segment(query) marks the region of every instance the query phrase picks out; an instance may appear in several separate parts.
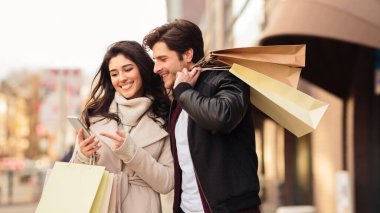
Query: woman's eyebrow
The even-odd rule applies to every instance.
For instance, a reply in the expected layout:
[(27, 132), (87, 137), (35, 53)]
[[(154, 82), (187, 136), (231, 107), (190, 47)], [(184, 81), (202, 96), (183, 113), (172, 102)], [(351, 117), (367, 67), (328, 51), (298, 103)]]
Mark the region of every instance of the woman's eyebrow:
[(124, 65), (121, 67), (125, 68), (129, 67), (133, 67), (133, 65), (131, 64), (128, 64)]
[[(121, 67), (124, 68), (124, 69), (129, 67), (133, 67), (133, 64), (126, 64)], [(110, 70), (109, 71), (109, 72), (116, 71), (118, 70), (115, 68)]]

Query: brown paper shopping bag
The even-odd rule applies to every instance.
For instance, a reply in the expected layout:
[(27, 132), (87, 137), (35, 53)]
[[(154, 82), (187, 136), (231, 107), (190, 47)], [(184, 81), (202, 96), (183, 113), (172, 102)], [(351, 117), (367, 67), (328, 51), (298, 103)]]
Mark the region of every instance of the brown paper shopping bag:
[(210, 56), (217, 56), (232, 58), (242, 59), (254, 61), (259, 61), (268, 63), (272, 63), (286, 65), (294, 67), (305, 67), (305, 57), (306, 45), (302, 44), (303, 45), (280, 45), (266, 46), (248, 47), (227, 49), (214, 51), (210, 52)]
[(105, 172), (105, 167), (101, 166), (71, 163), (61, 162), (55, 162), (55, 163), (46, 182), (38, 205), (35, 213), (52, 213), (50, 212), (59, 213), (79, 213), (90, 212), (97, 194), (100, 193), (100, 197), (104, 198), (104, 193), (102, 189), (107, 182), (107, 172)]
[(231, 66), (234, 63), (247, 67), (296, 88), (300, 77), (301, 67), (305, 67), (305, 57), (306, 45), (278, 45), (274, 46), (265, 46), (251, 47), (227, 49), (214, 51), (210, 52), (207, 56), (196, 64), (202, 67), (209, 65), (214, 65), (219, 66), (223, 64)]
[(251, 101), (255, 106), (274, 120), (283, 127), (287, 129), (295, 135), (299, 137), (309, 133), (315, 129), (326, 110), (328, 106), (328, 104), (315, 99), (308, 95), (296, 89), (285, 84), (253, 70), (237, 64), (235, 64), (231, 67), (230, 72), (251, 86)]

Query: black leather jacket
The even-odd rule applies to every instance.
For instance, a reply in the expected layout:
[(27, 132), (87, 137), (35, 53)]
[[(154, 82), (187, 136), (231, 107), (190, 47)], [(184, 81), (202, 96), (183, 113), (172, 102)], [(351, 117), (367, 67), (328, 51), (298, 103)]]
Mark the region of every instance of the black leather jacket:
[[(205, 196), (208, 207), (214, 212), (235, 212), (240, 210), (254, 207), (260, 205), (259, 190), (259, 182), (257, 174), (258, 161), (255, 149), (255, 142), (253, 121), (251, 115), (250, 93), (249, 86), (227, 71), (204, 71), (200, 76), (194, 89), (188, 83), (180, 83), (173, 92), (174, 98), (174, 105), (178, 105), (189, 114), (188, 133), (189, 146), (201, 195)], [(174, 210), (178, 209), (180, 201), (180, 173), (177, 156), (174, 156), (175, 165), (177, 171)], [(169, 125), (173, 154), (176, 155), (176, 150), (174, 134), (174, 129), (176, 118), (171, 118)]]

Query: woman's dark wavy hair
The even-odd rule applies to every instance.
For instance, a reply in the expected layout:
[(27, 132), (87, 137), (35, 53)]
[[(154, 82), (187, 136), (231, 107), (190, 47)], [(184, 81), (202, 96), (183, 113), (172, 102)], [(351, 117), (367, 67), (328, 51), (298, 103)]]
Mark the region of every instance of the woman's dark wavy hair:
[[(91, 86), (92, 90), (89, 98), (82, 113), (81, 118), (88, 127), (91, 125), (89, 117), (100, 116), (108, 119), (112, 119), (116, 121), (120, 124), (121, 120), (116, 113), (110, 113), (109, 108), (115, 96), (115, 89), (112, 84), (109, 69), (109, 64), (110, 60), (120, 54), (132, 61), (136, 64), (140, 73), (142, 79), (143, 95), (152, 99), (152, 113), (148, 115), (156, 122), (160, 123), (163, 128), (166, 128), (170, 104), (163, 82), (159, 75), (154, 74), (153, 70), (154, 66), (154, 62), (142, 46), (138, 43), (134, 41), (120, 41), (111, 45), (105, 55), (103, 61), (92, 82)], [(163, 118), (164, 123), (159, 122), (157, 118)]]
[(149, 34), (144, 37), (143, 42), (144, 47), (151, 49), (158, 42), (163, 42), (167, 45), (170, 50), (176, 51), (177, 54), (180, 60), (182, 60), (182, 54), (186, 51), (192, 48), (194, 52), (192, 62), (195, 63), (204, 57), (204, 44), (201, 30), (197, 25), (187, 20), (181, 19), (176, 19), (169, 23), (163, 25), (152, 30)]

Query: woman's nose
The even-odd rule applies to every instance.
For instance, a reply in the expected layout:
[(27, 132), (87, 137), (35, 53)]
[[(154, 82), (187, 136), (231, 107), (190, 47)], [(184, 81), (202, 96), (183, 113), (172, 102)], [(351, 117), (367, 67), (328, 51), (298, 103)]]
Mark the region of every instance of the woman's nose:
[(128, 79), (128, 74), (124, 72), (122, 72), (119, 76), (119, 81), (124, 81)]

